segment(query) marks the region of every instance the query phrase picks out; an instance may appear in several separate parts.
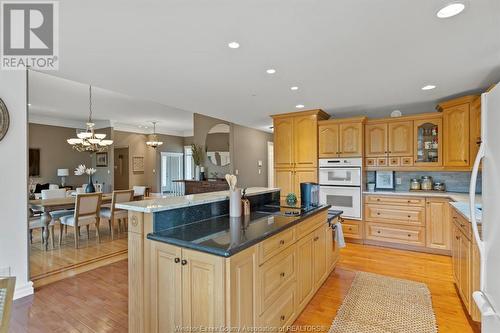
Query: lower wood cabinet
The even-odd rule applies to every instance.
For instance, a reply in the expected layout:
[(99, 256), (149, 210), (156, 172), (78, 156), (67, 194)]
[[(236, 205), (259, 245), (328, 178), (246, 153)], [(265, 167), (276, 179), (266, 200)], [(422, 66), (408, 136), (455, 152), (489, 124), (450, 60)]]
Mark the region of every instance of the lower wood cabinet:
[(456, 287), (460, 297), (465, 307), (473, 320), (477, 321), (481, 320), (480, 312), (472, 298), (473, 291), (479, 290), (479, 257), (477, 245), (472, 235), (471, 226), (470, 222), (465, 219), (452, 208), (451, 217), (452, 238), (451, 245), (452, 259), (453, 275)]
[(352, 239), (356, 239), (358, 240), (363, 239), (363, 222), (358, 220), (354, 220), (342, 219), (342, 230), (345, 238)]
[(194, 327), (206, 328), (217, 327), (272, 327), (276, 332), (292, 324), (334, 268), (339, 256), (339, 250), (334, 238), (334, 231), (327, 223), (327, 212), (323, 211), (292, 227), (245, 250), (227, 258), (183, 248), (159, 242), (147, 240), (149, 264), (145, 274), (146, 280), (144, 292), (148, 332), (175, 332), (181, 327), (187, 328)]
[(425, 215), (426, 227), (426, 246), (429, 248), (433, 248), (443, 250), (451, 250), (451, 236), (452, 238), (449, 200), (445, 198), (426, 198), (426, 211)]

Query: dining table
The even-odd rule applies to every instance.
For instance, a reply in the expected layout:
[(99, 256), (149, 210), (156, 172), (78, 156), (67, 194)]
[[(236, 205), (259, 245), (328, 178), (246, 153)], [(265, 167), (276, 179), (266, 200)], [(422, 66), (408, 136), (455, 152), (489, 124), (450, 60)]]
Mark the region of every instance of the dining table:
[[(50, 234), (49, 225), (51, 223), (52, 219), (50, 212), (61, 210), (67, 210), (74, 209), (76, 201), (76, 196), (69, 196), (64, 198), (46, 199), (37, 199), (29, 200), (29, 207), (31, 208), (30, 212), (37, 211), (42, 212), (40, 217), (41, 221), (44, 226), (42, 233), (43, 242), (44, 244), (43, 249), (48, 251), (48, 242)], [(106, 204), (111, 203), (112, 199), (112, 193), (103, 193), (101, 204)], [(134, 196), (134, 200), (139, 200), (143, 198), (141, 194), (140, 196)], [(34, 216), (32, 212), (30, 217)]]

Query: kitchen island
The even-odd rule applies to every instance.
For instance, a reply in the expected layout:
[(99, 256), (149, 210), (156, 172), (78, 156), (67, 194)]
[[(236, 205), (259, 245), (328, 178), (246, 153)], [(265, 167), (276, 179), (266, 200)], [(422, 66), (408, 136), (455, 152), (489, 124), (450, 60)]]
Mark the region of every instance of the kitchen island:
[(329, 206), (306, 208), (279, 207), (280, 190), (259, 188), (247, 190), (251, 206), (251, 215), (234, 218), (228, 217), (228, 201), (226, 192), (209, 193), (201, 197), (190, 196), (120, 204), (119, 208), (129, 209), (129, 332), (219, 331), (224, 332), (232, 328), (279, 330), (286, 326), (291, 325), (332, 271), (338, 259), (339, 252), (335, 239), (336, 222), (341, 213), (328, 211)]

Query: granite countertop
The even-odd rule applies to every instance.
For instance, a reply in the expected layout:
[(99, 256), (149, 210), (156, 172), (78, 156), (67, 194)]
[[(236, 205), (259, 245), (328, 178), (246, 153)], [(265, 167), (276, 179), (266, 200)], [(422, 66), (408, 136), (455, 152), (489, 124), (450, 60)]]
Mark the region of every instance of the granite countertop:
[[(455, 202), (469, 202), (469, 193), (448, 192), (444, 191), (445, 192), (429, 191), (430, 192), (422, 191), (377, 191), (373, 192), (367, 191), (363, 191), (363, 195), (389, 195), (404, 196), (427, 197), (441, 197), (448, 198)], [(481, 194), (476, 194), (476, 201), (478, 204), (482, 202)]]
[[(290, 216), (276, 215), (272, 213), (255, 211), (248, 216), (233, 218), (226, 215), (215, 217), (176, 227), (148, 234), (148, 239), (163, 242), (220, 256), (229, 257), (247, 248), (289, 228), (299, 223), (308, 217), (330, 208), (330, 205), (323, 205), (307, 211), (297, 216)], [(335, 217), (334, 212), (329, 211), (329, 220)], [(336, 211), (337, 216), (340, 216), (341, 211)]]
[[(122, 203), (117, 203), (116, 208), (146, 213), (152, 213), (185, 207), (210, 203), (227, 200), (229, 199), (229, 191), (220, 191), (216, 192), (213, 192), (180, 196), (166, 196), (138, 201)], [(248, 196), (279, 191), (280, 190), (277, 188), (253, 187), (247, 189), (246, 194)]]

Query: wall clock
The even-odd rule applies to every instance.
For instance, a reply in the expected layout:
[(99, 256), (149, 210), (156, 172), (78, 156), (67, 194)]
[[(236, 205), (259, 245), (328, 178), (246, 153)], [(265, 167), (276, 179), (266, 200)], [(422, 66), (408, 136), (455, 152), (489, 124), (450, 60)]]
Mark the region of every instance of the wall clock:
[(2, 99), (0, 99), (0, 141), (3, 139), (7, 132), (9, 127), (9, 123), (10, 119), (9, 118), (9, 114), (6, 106)]

